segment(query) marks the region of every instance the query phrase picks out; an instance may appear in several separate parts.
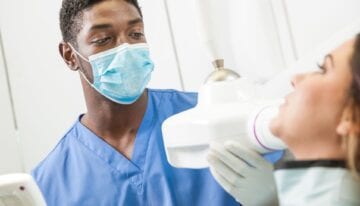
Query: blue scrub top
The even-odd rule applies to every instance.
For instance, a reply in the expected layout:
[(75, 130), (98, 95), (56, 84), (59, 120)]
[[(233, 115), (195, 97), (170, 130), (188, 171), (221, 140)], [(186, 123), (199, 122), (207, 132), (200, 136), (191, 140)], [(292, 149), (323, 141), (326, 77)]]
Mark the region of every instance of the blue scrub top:
[[(81, 115), (73, 126), (65, 135), (51, 153), (34, 169), (32, 174), (39, 186), (49, 206), (119, 206), (125, 205), (134, 206), (138, 205), (161, 206), (170, 206), (174, 205), (185, 206), (228, 206), (240, 205), (215, 182), (208, 169), (195, 170), (174, 168), (169, 165), (166, 158), (162, 136), (161, 127), (164, 120), (170, 116), (196, 106), (197, 94), (180, 92), (172, 90), (152, 90), (148, 89), (148, 103), (146, 112), (136, 136), (134, 148), (131, 160), (129, 160), (79, 122)], [(277, 160), (282, 156), (282, 152), (270, 153), (266, 158), (273, 162)]]

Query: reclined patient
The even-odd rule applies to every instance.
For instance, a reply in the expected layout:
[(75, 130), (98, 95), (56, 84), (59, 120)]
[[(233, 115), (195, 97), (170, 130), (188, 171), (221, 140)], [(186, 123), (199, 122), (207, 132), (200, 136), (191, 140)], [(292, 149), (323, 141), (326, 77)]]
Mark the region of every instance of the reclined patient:
[[(231, 194), (244, 205), (360, 205), (360, 34), (354, 38), (347, 41), (327, 55), (317, 71), (295, 75), (291, 81), (294, 91), (285, 97), (285, 102), (280, 106), (278, 115), (272, 120), (270, 126), (271, 132), (285, 142), (296, 160), (282, 162), (281, 164), (276, 165), (274, 175), (272, 173), (272, 165), (265, 161), (257, 154), (244, 148), (237, 142), (227, 142), (223, 147), (218, 145), (212, 146), (208, 159), (211, 166), (212, 173), (216, 180)], [(248, 183), (254, 186), (249, 188)], [(249, 191), (252, 187), (254, 191)]]

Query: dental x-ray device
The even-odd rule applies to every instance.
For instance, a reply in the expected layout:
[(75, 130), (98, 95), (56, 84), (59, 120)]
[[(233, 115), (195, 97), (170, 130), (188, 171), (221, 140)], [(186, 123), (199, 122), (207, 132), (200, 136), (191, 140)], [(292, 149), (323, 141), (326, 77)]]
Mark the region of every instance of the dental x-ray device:
[(262, 154), (276, 150), (286, 149), (286, 145), (278, 138), (272, 135), (269, 128), (269, 123), (276, 114), (281, 101), (267, 99), (263, 97), (267, 90), (277, 89), (283, 96), (291, 91), (290, 79), (293, 74), (306, 71), (309, 68), (314, 68), (319, 59), (323, 57), (333, 48), (360, 31), (360, 22), (357, 22), (344, 30), (338, 33), (323, 44), (316, 50), (296, 63), (292, 69), (286, 70), (275, 77), (262, 86), (257, 86), (251, 83), (232, 70), (224, 69), (224, 50), (221, 38), (217, 38), (222, 33), (221, 25), (218, 21), (222, 19), (218, 9), (224, 2), (216, 0), (196, 0), (200, 23), (201, 31), (206, 48), (211, 54), (215, 70), (207, 79), (205, 83), (200, 89), (198, 95), (198, 103), (196, 107), (173, 116), (167, 119), (164, 123), (162, 127), (164, 141), (167, 158), (170, 164), (175, 167), (186, 168), (204, 168), (208, 166), (206, 156), (211, 142), (223, 143), (227, 140), (233, 140), (238, 141), (249, 148)]
[[(206, 159), (208, 148), (211, 141), (222, 143), (230, 139), (239, 141), (251, 148), (261, 153), (284, 149), (285, 145), (277, 138), (272, 135), (268, 128), (268, 123), (270, 119), (276, 112), (276, 107), (266, 106), (261, 101), (254, 101), (258, 88), (235, 72), (224, 67), (224, 48), (222, 43), (221, 34), (224, 30), (223, 25), (220, 21), (225, 21), (218, 10), (224, 3), (216, 0), (197, 0), (197, 11), (199, 15), (199, 24), (204, 44), (209, 52), (212, 59), (215, 71), (210, 74), (205, 83), (199, 90), (198, 103), (196, 107), (171, 117), (165, 121), (162, 128), (168, 161), (175, 167), (190, 168), (203, 168), (208, 166)], [(254, 111), (255, 112), (243, 111), (244, 107)], [(258, 110), (262, 110), (261, 114), (255, 111)], [(247, 125), (246, 128), (240, 125)]]

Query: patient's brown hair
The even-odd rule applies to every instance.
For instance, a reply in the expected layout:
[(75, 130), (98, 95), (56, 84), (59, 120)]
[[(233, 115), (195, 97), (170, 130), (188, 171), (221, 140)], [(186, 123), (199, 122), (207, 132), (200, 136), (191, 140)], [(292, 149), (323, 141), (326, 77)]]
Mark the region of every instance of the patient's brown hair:
[(347, 137), (344, 137), (345, 145), (347, 153), (347, 165), (353, 172), (357, 177), (360, 177), (360, 33), (356, 37), (354, 52), (351, 62), (352, 77), (353, 77), (350, 90), (349, 91), (349, 101), (348, 101), (343, 114), (343, 120), (348, 121), (350, 125), (349, 133)]

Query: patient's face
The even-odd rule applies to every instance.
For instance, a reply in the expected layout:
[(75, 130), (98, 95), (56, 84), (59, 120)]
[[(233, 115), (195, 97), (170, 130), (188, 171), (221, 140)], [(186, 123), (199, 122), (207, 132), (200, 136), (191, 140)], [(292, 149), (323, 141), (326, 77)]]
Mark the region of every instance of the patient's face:
[(335, 151), (324, 151), (327, 150), (336, 150), (337, 147), (341, 147), (341, 140), (339, 136), (336, 132), (336, 128), (340, 121), (341, 115), (348, 97), (348, 92), (352, 78), (351, 75), (350, 62), (353, 52), (355, 40), (349, 40), (325, 57), (324, 61), (318, 71), (309, 73), (300, 74), (293, 77), (292, 84), (295, 90), (286, 97), (285, 103), (281, 105), (278, 116), (271, 121), (271, 130), (273, 134), (279, 137), (286, 143), (297, 158), (301, 158), (307, 156), (313, 156), (310, 158), (325, 158), (322, 153), (332, 153)]

